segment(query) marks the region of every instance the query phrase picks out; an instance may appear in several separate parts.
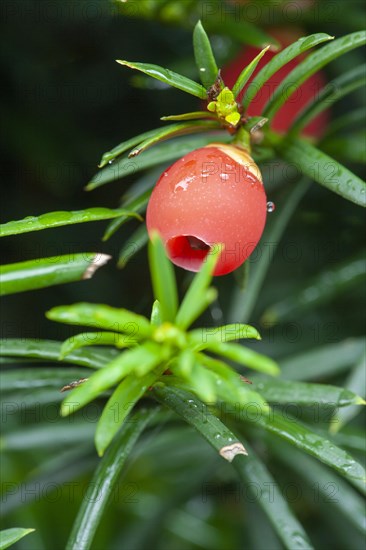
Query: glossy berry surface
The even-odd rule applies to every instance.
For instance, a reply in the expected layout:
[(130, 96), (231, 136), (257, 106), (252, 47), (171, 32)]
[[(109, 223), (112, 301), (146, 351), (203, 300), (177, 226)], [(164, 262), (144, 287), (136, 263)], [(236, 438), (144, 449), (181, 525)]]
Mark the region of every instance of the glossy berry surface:
[[(319, 92), (327, 83), (324, 74), (318, 71), (308, 79), (290, 96), (292, 89), (289, 85), (289, 97), (273, 118), (270, 126), (279, 133), (286, 133), (289, 129), (297, 116), (307, 103), (316, 98)], [(275, 90), (283, 79), (304, 60), (306, 53), (290, 61), (271, 77), (258, 92), (249, 106), (246, 114), (250, 116), (257, 116), (262, 114), (263, 109)], [(249, 64), (260, 51), (253, 47), (244, 47), (234, 60), (223, 68), (222, 75), (225, 85), (231, 88), (244, 67)], [(318, 139), (324, 134), (328, 123), (329, 113), (325, 111), (316, 116), (304, 129), (303, 134)], [(290, 29), (277, 29), (269, 32), (280, 43), (282, 48), (286, 47), (299, 38), (303, 34)], [(259, 62), (250, 80), (249, 84), (256, 74), (275, 56), (276, 52), (268, 51)]]
[(231, 145), (219, 144), (212, 144), (191, 152), (180, 159), (167, 169), (160, 177), (152, 193), (147, 210), (146, 222), (149, 235), (155, 230), (160, 234), (172, 263), (191, 271), (198, 271), (210, 250), (220, 243), (225, 245), (213, 275), (224, 275), (234, 270), (244, 262), (255, 248), (262, 234), (266, 218), (266, 197), (259, 169), (249, 155), (243, 150)]

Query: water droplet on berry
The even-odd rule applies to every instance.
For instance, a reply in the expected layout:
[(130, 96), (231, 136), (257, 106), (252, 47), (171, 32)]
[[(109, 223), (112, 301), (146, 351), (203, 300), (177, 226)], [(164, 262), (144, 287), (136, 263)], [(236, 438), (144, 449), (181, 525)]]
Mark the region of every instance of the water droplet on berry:
[(272, 213), (275, 209), (276, 208), (274, 203), (270, 201), (268, 201), (267, 204), (267, 211), (268, 213)]
[(189, 185), (188, 182), (184, 181), (181, 182), (175, 185), (174, 190), (174, 191), (178, 191), (180, 190), (185, 191), (187, 190)]

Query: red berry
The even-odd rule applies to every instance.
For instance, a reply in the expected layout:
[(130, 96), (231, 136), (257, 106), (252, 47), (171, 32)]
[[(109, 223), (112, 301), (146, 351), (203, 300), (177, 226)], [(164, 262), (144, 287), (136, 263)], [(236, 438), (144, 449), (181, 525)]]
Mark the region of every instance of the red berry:
[[(308, 79), (290, 96), (286, 102), (276, 114), (271, 123), (273, 129), (281, 133), (286, 133), (299, 113), (307, 103), (315, 98), (319, 92), (326, 84), (326, 80), (322, 72), (317, 72)], [(258, 92), (250, 104), (246, 114), (250, 116), (257, 116), (261, 114), (267, 102), (280, 83), (304, 58), (306, 54), (293, 59), (273, 75)], [(244, 67), (250, 63), (260, 51), (253, 47), (245, 47), (232, 62), (222, 69), (222, 75), (225, 85), (231, 88)], [(304, 128), (303, 134), (319, 139), (323, 135), (326, 129), (330, 113), (323, 111)], [(270, 33), (274, 38), (278, 40), (283, 48), (300, 38), (301, 33), (290, 29), (272, 29)], [(250, 80), (249, 84), (256, 74), (275, 56), (276, 52), (268, 51), (260, 61)], [(291, 86), (288, 91), (290, 94)]]
[(209, 251), (220, 243), (225, 245), (215, 269), (214, 275), (224, 275), (239, 267), (253, 251), (262, 235), (266, 218), (266, 196), (259, 169), (252, 159), (244, 150), (232, 145), (215, 143), (189, 153), (169, 167), (160, 177), (152, 193), (148, 206), (146, 220), (148, 232), (157, 231), (163, 240), (168, 254), (173, 263), (190, 271), (198, 271)]

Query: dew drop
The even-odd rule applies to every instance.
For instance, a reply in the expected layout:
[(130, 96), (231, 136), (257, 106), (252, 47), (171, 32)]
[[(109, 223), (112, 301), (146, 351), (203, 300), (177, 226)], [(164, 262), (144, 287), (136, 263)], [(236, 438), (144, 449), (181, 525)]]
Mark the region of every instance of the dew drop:
[(267, 211), (268, 213), (272, 213), (275, 209), (276, 208), (274, 203), (270, 201), (268, 201), (267, 204)]
[(38, 219), (39, 223), (45, 226), (68, 221), (72, 216), (73, 215), (69, 212), (63, 211), (56, 211), (58, 212), (53, 212), (44, 214), (39, 216)]
[(175, 185), (174, 190), (175, 192), (180, 191), (186, 191), (188, 189), (189, 183), (185, 181), (182, 181)]
[(110, 165), (114, 163), (114, 159), (110, 160), (108, 162), (109, 166)]

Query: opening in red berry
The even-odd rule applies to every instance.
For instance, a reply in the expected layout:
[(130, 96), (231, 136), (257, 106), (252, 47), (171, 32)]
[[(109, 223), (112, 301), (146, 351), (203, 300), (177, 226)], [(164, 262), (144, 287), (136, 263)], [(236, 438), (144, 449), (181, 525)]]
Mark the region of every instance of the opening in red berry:
[(169, 239), (166, 244), (166, 249), (169, 256), (174, 263), (180, 267), (184, 268), (191, 271), (198, 271), (202, 265), (202, 263), (212, 247), (208, 244), (199, 238), (192, 235), (181, 235)]

